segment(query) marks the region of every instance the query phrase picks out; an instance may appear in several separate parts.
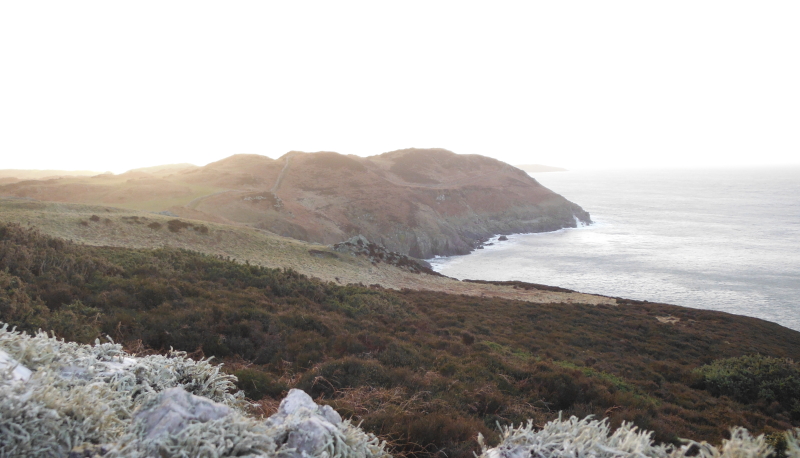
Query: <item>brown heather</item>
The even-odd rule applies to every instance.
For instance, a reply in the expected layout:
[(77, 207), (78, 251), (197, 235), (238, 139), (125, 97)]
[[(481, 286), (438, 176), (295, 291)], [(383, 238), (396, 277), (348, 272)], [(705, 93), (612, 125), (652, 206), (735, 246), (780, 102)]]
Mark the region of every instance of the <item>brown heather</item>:
[[(699, 368), (716, 361), (756, 354), (785, 361), (800, 358), (800, 333), (758, 319), (668, 305), (617, 300), (617, 304), (539, 303), (413, 290), (393, 290), (321, 281), (287, 269), (272, 269), (175, 248), (117, 248), (85, 246), (41, 234), (16, 224), (0, 224), (0, 319), (26, 330), (49, 329), (69, 340), (88, 342), (106, 334), (138, 352), (167, 352), (171, 347), (226, 362), (225, 368), (239, 377), (239, 386), (269, 414), (289, 388), (298, 387), (390, 442), (396, 455), (466, 457), (478, 450), (477, 432), (496, 442), (496, 425), (518, 424), (530, 418), (539, 426), (562, 412), (566, 415), (608, 417), (614, 427), (627, 420), (655, 433), (656, 441), (676, 442), (682, 436), (719, 443), (732, 425), (744, 426), (754, 433), (772, 433), (800, 425), (800, 419), (790, 406), (761, 397), (733, 398), (710, 386)], [(155, 220), (131, 221), (129, 226), (163, 234), (170, 232), (146, 227)], [(188, 226), (179, 231), (204, 236)]]

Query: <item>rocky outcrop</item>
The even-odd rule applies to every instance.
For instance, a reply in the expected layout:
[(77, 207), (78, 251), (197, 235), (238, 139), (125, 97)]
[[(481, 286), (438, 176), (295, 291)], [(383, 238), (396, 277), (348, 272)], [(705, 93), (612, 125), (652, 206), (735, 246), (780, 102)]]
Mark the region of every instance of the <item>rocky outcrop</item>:
[(145, 440), (151, 440), (160, 435), (167, 435), (179, 433), (192, 423), (204, 423), (226, 417), (233, 412), (230, 407), (199, 396), (192, 395), (181, 388), (177, 387), (165, 390), (155, 397), (151, 405), (142, 406), (134, 416), (134, 422), (139, 424), (142, 429), (142, 434)]
[(338, 252), (367, 257), (373, 264), (384, 263), (395, 266), (413, 273), (426, 273), (432, 275), (442, 275), (432, 270), (431, 265), (425, 261), (396, 253), (388, 250), (384, 247), (370, 241), (362, 235), (358, 235), (351, 238), (346, 241), (339, 243), (333, 245), (333, 249)]

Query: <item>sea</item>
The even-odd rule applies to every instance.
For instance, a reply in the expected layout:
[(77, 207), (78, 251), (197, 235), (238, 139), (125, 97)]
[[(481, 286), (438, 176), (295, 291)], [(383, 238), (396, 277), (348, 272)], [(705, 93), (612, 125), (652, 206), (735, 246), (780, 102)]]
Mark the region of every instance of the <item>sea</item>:
[(760, 318), (800, 331), (800, 166), (758, 168), (573, 171), (530, 174), (540, 183), (590, 212), (593, 225), (544, 233), (509, 235), (507, 241), (489, 240), (489, 245), (468, 255), (428, 259), (438, 273), (460, 279), (515, 280), (563, 287), (582, 292), (720, 311)]

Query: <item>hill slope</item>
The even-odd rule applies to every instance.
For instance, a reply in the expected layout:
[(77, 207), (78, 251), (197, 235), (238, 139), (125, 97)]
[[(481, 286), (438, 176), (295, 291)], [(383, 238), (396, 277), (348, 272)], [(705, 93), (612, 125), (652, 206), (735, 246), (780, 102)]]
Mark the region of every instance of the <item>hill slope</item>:
[(0, 196), (25, 197), (49, 201), (100, 204), (140, 210), (169, 211), (180, 216), (229, 224), (246, 225), (301, 240), (330, 244), (361, 234), (393, 251), (421, 258), (439, 255), (466, 254), (491, 235), (555, 230), (591, 221), (588, 213), (540, 184), (521, 170), (496, 160), (478, 155), (459, 155), (443, 149), (406, 149), (365, 158), (328, 152), (310, 153), (291, 152), (276, 160), (259, 155), (236, 155), (199, 168), (170, 168), (153, 173), (141, 169), (116, 176), (105, 175), (88, 178), (64, 178), (42, 181), (26, 181), (0, 186)]
[(608, 418), (615, 427), (626, 421), (655, 432), (655, 440), (675, 443), (680, 436), (719, 443), (732, 425), (742, 425), (758, 435), (800, 426), (800, 368), (788, 359), (800, 359), (800, 333), (758, 319), (668, 305), (619, 300), (616, 305), (535, 303), (420, 291), (395, 291), (318, 281), (288, 269), (267, 269), (173, 248), (135, 249), (82, 246), (14, 225), (0, 224), (0, 318), (25, 330), (52, 329), (61, 337), (87, 343), (104, 333), (134, 349), (168, 353), (170, 348), (223, 359), (239, 380), (238, 385), (268, 413), (289, 388), (302, 389), (369, 431), (390, 439), (394, 453), (402, 456), (467, 458), (477, 451), (476, 431), (496, 444), (495, 424), (518, 424), (530, 418), (538, 426), (560, 414)]
[(592, 303), (613, 303), (614, 299), (575, 292), (570, 293), (539, 289), (532, 290), (503, 285), (468, 283), (441, 276), (413, 273), (383, 262), (373, 263), (366, 257), (337, 252), (326, 246), (304, 242), (249, 227), (183, 219), (145, 212), (100, 206), (39, 202), (23, 199), (0, 199), (0, 222), (21, 224), (34, 227), (48, 235), (92, 246), (109, 246), (131, 248), (155, 248), (168, 247), (186, 249), (270, 268), (290, 268), (308, 276), (342, 284), (380, 285), (385, 288), (398, 289), (409, 288), (478, 296), (491, 296), (535, 302)]
[(516, 165), (516, 167), (529, 173), (557, 172), (567, 171), (567, 169), (556, 167), (538, 164), (524, 164), (522, 165)]

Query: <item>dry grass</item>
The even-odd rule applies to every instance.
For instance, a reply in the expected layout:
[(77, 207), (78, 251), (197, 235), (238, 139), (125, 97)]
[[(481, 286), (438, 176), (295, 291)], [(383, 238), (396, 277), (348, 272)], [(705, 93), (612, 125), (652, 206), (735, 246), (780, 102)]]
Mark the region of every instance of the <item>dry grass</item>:
[[(269, 232), (244, 226), (220, 224), (186, 219), (189, 223), (209, 228), (206, 235), (190, 229), (173, 232), (167, 230), (168, 222), (175, 218), (154, 213), (120, 208), (91, 205), (44, 202), (20, 199), (0, 198), (0, 222), (13, 222), (38, 228), (45, 234), (93, 246), (112, 246), (134, 248), (174, 247), (231, 258), (235, 260), (272, 268), (290, 268), (309, 276), (341, 284), (379, 285), (385, 288), (424, 290), (483, 297), (495, 297), (541, 303), (617, 304), (614, 299), (586, 294), (517, 289), (507, 286), (461, 282), (450, 278), (411, 273), (387, 264), (373, 265), (365, 258), (336, 253), (336, 257), (317, 257), (309, 254), (308, 249), (331, 251), (327, 247), (280, 236)], [(149, 227), (150, 223), (158, 223), (162, 227), (156, 230)], [(94, 215), (99, 221), (91, 221)]]

